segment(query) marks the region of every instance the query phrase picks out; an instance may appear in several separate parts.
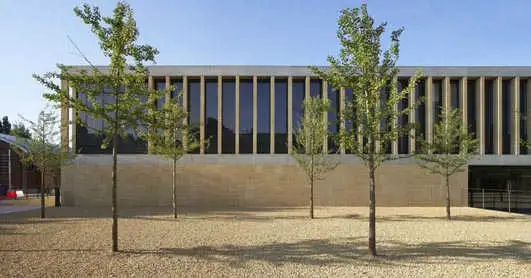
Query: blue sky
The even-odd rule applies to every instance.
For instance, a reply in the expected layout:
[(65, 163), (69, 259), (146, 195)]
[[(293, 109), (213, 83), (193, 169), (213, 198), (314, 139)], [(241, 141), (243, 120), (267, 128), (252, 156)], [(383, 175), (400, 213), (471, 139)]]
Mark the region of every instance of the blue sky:
[[(361, 0), (262, 0), (148, 1), (137, 0), (129, 2), (134, 9), (142, 41), (158, 48), (161, 52), (157, 59), (159, 65), (203, 65), (207, 64), (240, 65), (298, 65), (325, 64), (326, 56), (337, 53), (338, 45), (335, 35), (337, 17), (341, 8), (360, 6)], [(529, 13), (531, 9), (531, 2), (523, 0), (503, 1), (452, 0), (438, 1), (414, 0), (409, 1), (365, 0), (368, 4), (370, 14), (378, 21), (388, 21), (390, 28), (406, 27), (402, 39), (400, 65), (426, 66), (431, 65), (531, 65), (531, 45)], [(84, 64), (67, 39), (68, 34), (95, 64), (105, 64), (109, 63), (99, 52), (97, 41), (86, 26), (73, 14), (72, 9), (83, 1), (0, 0), (0, 34), (2, 38), (0, 49), (0, 116), (8, 115), (12, 121), (18, 119), (18, 113), (33, 120), (46, 103), (42, 98), (43, 88), (32, 79), (31, 74), (55, 70), (55, 63), (74, 64)], [(89, 3), (99, 6), (105, 15), (111, 12), (116, 2), (100, 0)]]

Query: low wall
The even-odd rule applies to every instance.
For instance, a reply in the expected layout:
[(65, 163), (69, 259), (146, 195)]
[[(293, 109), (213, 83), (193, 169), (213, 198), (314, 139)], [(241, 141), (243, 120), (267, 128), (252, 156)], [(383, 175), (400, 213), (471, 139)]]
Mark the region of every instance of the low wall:
[[(293, 159), (286, 155), (199, 155), (183, 158), (178, 165), (177, 192), (177, 202), (179, 206), (196, 207), (275, 207), (306, 206), (309, 202), (309, 187), (302, 171), (298, 168)], [(378, 206), (443, 206), (445, 201), (445, 191), (442, 178), (418, 167), (412, 159), (401, 159), (389, 162), (378, 169), (376, 177), (376, 200)], [(170, 162), (160, 157), (145, 155), (120, 155), (118, 170), (118, 199), (120, 207), (147, 206), (163, 206), (171, 204), (172, 175)], [(79, 155), (72, 164), (62, 168), (62, 190), (63, 206), (111, 206), (111, 177), (112, 161), (110, 155)], [(325, 206), (368, 206), (368, 176), (366, 168), (359, 160), (344, 158), (339, 166), (327, 174), (325, 179), (318, 182), (315, 189), (315, 204)], [(466, 171), (456, 174), (451, 180), (451, 198), (453, 206), (467, 206), (467, 184), (468, 176)]]

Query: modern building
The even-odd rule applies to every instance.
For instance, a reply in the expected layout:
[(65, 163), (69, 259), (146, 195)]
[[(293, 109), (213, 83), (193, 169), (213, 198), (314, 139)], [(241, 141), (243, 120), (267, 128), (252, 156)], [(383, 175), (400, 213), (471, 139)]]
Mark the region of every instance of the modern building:
[[(178, 190), (177, 203), (183, 206), (234, 207), (285, 206), (303, 206), (308, 204), (308, 188), (304, 176), (288, 153), (294, 141), (293, 131), (298, 125), (304, 97), (319, 96), (329, 99), (333, 109), (325, 116), (330, 123), (329, 130), (331, 134), (349, 126), (338, 119), (352, 93), (348, 87), (338, 90), (316, 77), (306, 66), (151, 66), (148, 86), (159, 90), (173, 84), (176, 89), (166, 100), (182, 90), (184, 106), (189, 114), (189, 121), (199, 127), (200, 142), (210, 142), (181, 159)], [(377, 172), (376, 203), (381, 206), (438, 206), (444, 204), (445, 192), (441, 178), (420, 168), (410, 156), (418, 146), (415, 137), (422, 136), (432, 139), (434, 123), (443, 109), (450, 107), (461, 109), (463, 122), (480, 142), (479, 154), (471, 161), (467, 171), (456, 174), (452, 180), (451, 194), (453, 205), (461, 206), (485, 204), (480, 192), (500, 192), (494, 200), (507, 198), (507, 183), (510, 179), (511, 191), (531, 191), (531, 158), (528, 154), (527, 142), (531, 142), (531, 122), (528, 118), (531, 110), (531, 67), (400, 67), (399, 84), (405, 84), (416, 71), (421, 70), (423, 75), (414, 92), (400, 105), (405, 106), (421, 97), (426, 100), (408, 115), (399, 119), (399, 123), (414, 122), (419, 128), (388, 146), (388, 152), (405, 158), (387, 162)], [(61, 117), (63, 126), (62, 145), (71, 144), (79, 154), (74, 163), (62, 168), (62, 191), (65, 205), (90, 206), (109, 205), (111, 196), (110, 151), (100, 149), (101, 140), (94, 131), (103, 127), (105, 122), (63, 108)], [(171, 171), (167, 160), (148, 154), (148, 143), (137, 139), (132, 133), (130, 139), (121, 142), (119, 152), (119, 203), (125, 206), (141, 206), (171, 204)], [(368, 205), (368, 175), (362, 162), (329, 139), (326, 147), (339, 153), (342, 164), (317, 185), (316, 199), (317, 205), (347, 206)], [(87, 127), (79, 127), (75, 119), (87, 122)], [(63, 89), (68, 87), (67, 82), (62, 82)], [(72, 95), (84, 96), (71, 90)]]

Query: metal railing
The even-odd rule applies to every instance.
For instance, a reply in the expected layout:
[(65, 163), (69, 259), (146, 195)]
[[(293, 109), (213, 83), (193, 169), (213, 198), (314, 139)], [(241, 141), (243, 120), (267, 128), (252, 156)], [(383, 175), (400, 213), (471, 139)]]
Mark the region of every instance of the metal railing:
[(531, 191), (526, 190), (496, 189), (481, 188), (483, 189), (469, 189), (469, 206), (474, 207), (483, 208), (487, 209), (504, 210), (511, 212), (531, 212)]

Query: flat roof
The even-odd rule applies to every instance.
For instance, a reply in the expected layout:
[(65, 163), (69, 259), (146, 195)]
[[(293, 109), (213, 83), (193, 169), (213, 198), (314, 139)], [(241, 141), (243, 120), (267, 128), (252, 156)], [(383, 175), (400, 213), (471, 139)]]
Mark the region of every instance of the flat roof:
[[(260, 76), (312, 76), (314, 75), (308, 66), (286, 66), (264, 65), (155, 65), (147, 67), (152, 76), (216, 76), (220, 75), (225, 76), (251, 76), (255, 75)], [(424, 76), (442, 76), (461, 77), (463, 76), (476, 77), (482, 76), (493, 77), (499, 76), (504, 77), (512, 77), (516, 76), (531, 77), (531, 66), (399, 66), (399, 76), (411, 76), (420, 70)], [(90, 70), (90, 66), (70, 66), (75, 70)], [(109, 67), (105, 66), (97, 66), (98, 69), (104, 71)], [(318, 66), (321, 70), (326, 70), (330, 67), (322, 66)]]

